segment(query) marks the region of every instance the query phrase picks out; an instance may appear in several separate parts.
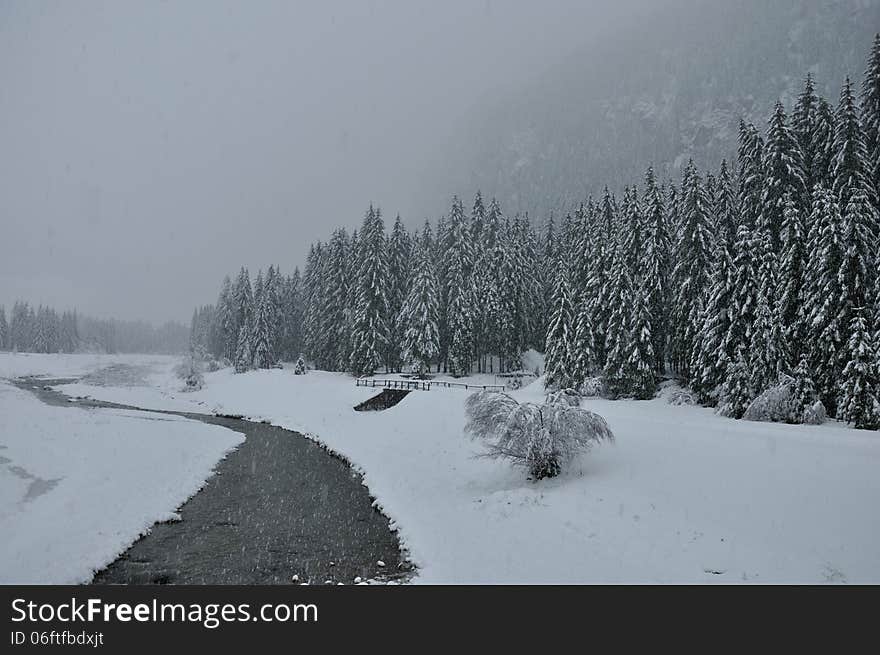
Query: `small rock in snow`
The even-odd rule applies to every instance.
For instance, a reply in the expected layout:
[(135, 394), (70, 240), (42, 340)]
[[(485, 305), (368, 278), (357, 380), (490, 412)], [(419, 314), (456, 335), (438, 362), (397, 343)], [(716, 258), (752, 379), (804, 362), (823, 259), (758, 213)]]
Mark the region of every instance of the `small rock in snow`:
[(378, 559), (377, 564), (379, 567), (383, 567), (385, 566), (385, 562), (381, 560), (379, 560)]
[(362, 579), (360, 576), (358, 576), (354, 578), (354, 583), (357, 584), (361, 583)]

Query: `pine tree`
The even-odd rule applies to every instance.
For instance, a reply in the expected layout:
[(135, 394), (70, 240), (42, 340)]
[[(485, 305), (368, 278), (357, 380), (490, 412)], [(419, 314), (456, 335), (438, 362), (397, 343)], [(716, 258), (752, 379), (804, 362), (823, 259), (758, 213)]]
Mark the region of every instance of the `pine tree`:
[[(645, 190), (643, 198), (643, 213), (645, 217), (646, 237), (641, 267), (645, 277), (648, 310), (652, 320), (652, 349), (655, 355), (654, 370), (658, 375), (663, 373), (665, 366), (665, 353), (669, 332), (670, 299), (671, 295), (670, 284), (671, 265), (670, 254), (672, 249), (668, 221), (662, 196), (656, 184), (653, 168), (649, 168), (645, 177)], [(722, 165), (722, 176), (720, 180), (719, 198), (725, 195), (725, 184), (729, 184), (725, 165)]]
[(853, 424), (856, 429), (877, 429), (880, 425), (880, 400), (878, 396), (878, 372), (877, 368), (878, 354), (870, 331), (861, 308), (856, 308), (850, 326), (850, 336), (846, 350), (847, 362), (843, 372), (843, 385), (840, 393), (838, 419)]
[(787, 360), (782, 337), (782, 328), (780, 324), (777, 297), (777, 259), (772, 243), (772, 234), (767, 230), (761, 229), (757, 243), (758, 283), (755, 320), (750, 361), (752, 378), (751, 387), (757, 394), (776, 383), (783, 368), (783, 362)]
[(236, 312), (236, 324), (238, 332), (234, 361), (235, 371), (240, 373), (249, 370), (253, 364), (253, 353), (251, 337), (251, 333), (253, 318), (253, 293), (247, 269), (242, 268), (240, 272), (236, 286), (234, 299)]
[(770, 120), (764, 151), (764, 180), (761, 201), (761, 223), (763, 228), (769, 232), (773, 253), (779, 253), (781, 248), (781, 235), (784, 216), (786, 193), (798, 200), (800, 206), (808, 206), (802, 156), (794, 135), (789, 128), (784, 108), (781, 102), (777, 102)]
[(683, 177), (683, 203), (681, 221), (676, 249), (676, 263), (673, 272), (676, 294), (673, 312), (674, 336), (672, 353), (674, 366), (686, 377), (690, 378), (689, 361), (694, 348), (695, 338), (701, 326), (704, 299), (709, 279), (713, 238), (703, 185), (693, 162), (689, 162)]
[[(412, 245), (410, 237), (402, 223), (401, 218), (398, 214), (388, 240), (388, 285), (389, 322), (394, 322), (400, 314), (408, 291), (407, 286), (409, 282)], [(389, 343), (386, 358), (392, 371), (400, 371), (402, 362), (399, 357), (403, 347), (399, 332), (392, 329), (389, 333)]]
[(388, 302), (386, 294), (386, 283), (388, 270), (385, 233), (380, 210), (371, 206), (365, 217), (360, 235), (360, 258), (359, 267), (355, 281), (356, 293), (353, 316), (352, 350), (349, 359), (349, 370), (356, 375), (371, 375), (383, 362), (383, 357), (388, 341)]
[(835, 416), (836, 408), (837, 386), (842, 370), (840, 364), (848, 326), (843, 324), (845, 308), (839, 273), (844, 257), (843, 221), (832, 193), (820, 185), (814, 190), (812, 219), (814, 236), (811, 240), (812, 257), (808, 265), (806, 311), (809, 311), (807, 329), (812, 352), (810, 357), (815, 375), (814, 379), (820, 398), (831, 416)]
[(805, 78), (803, 91), (799, 95), (792, 113), (792, 132), (800, 153), (800, 157), (803, 167), (805, 199), (801, 201), (799, 208), (800, 212), (809, 212), (813, 187), (821, 179), (817, 174), (816, 162), (820, 145), (814, 139), (814, 135), (817, 125), (817, 119), (819, 99), (815, 92), (815, 83), (810, 73)]
[(699, 402), (703, 404), (713, 404), (716, 390), (723, 382), (733, 355), (730, 344), (731, 325), (735, 308), (734, 296), (735, 288), (734, 262), (726, 239), (720, 237), (716, 240), (710, 277), (710, 285), (702, 320), (702, 327), (694, 346), (694, 353), (691, 366), (692, 374), (691, 388), (697, 393)]
[(799, 362), (793, 374), (793, 382), (791, 386), (791, 413), (787, 422), (798, 424), (806, 422), (812, 408), (818, 399), (811, 373), (806, 353), (800, 356)]
[[(867, 172), (873, 184), (874, 199), (876, 203), (880, 203), (880, 34), (876, 34), (874, 39), (863, 81), (861, 96), (861, 115), (865, 136), (865, 143), (867, 155), (865, 162), (868, 168)], [(879, 212), (880, 207), (875, 206)]]
[(439, 292), (433, 259), (430, 253), (421, 246), (416, 251), (414, 275), (397, 321), (397, 331), (403, 334), (401, 358), (403, 362), (415, 364), (420, 375), (427, 373), (430, 369), (431, 363), (439, 354), (438, 300)]
[(261, 272), (259, 272), (254, 287), (254, 312), (250, 344), (252, 350), (253, 362), (254, 367), (267, 369), (276, 363), (271, 330), (272, 316), (272, 294), (271, 277), (268, 272), (264, 282)]
[(626, 367), (629, 373), (630, 381), (627, 393), (637, 399), (649, 399), (653, 397), (656, 390), (656, 378), (654, 369), (656, 358), (653, 349), (652, 320), (648, 301), (649, 293), (647, 285), (643, 283), (636, 291), (634, 298), (633, 321), (630, 337), (630, 352)]
[(621, 246), (616, 250), (612, 266), (612, 283), (614, 303), (608, 325), (607, 340), (610, 348), (602, 373), (603, 385), (609, 397), (616, 398), (628, 394), (632, 382), (632, 371), (629, 366), (631, 349), (631, 336), (634, 295), (632, 279), (626, 261), (624, 250)]
[(569, 269), (565, 262), (559, 262), (556, 277), (556, 283), (554, 292), (545, 348), (545, 387), (549, 389), (564, 389), (571, 387), (573, 362), (571, 347), (571, 342), (574, 330), (574, 306)]
[(762, 202), (764, 178), (764, 144), (755, 126), (741, 121), (740, 125), (738, 158), (739, 168), (739, 202), (741, 210), (741, 222), (753, 229), (759, 222), (762, 210)]
[(0, 350), (9, 350), (10, 348), (9, 344), (10, 340), (9, 335), (9, 327), (7, 323), (5, 308), (4, 306), (0, 305)]
[(833, 146), (834, 156), (832, 164), (833, 190), (842, 213), (855, 192), (865, 193), (869, 200), (873, 200), (873, 191), (870, 176), (868, 152), (864, 130), (861, 123), (851, 81), (847, 78), (841, 90), (839, 103), (835, 115), (835, 129)]
[(735, 359), (729, 364), (725, 381), (722, 387), (718, 410), (719, 414), (730, 418), (741, 419), (752, 400), (754, 396), (751, 386), (751, 377), (744, 349), (740, 347), (737, 351)]
[[(473, 246), (471, 230), (473, 224), (469, 225), (465, 218), (461, 202), (454, 198), (449, 218), (449, 247), (446, 254), (444, 283), (446, 288), (441, 295), (446, 301), (445, 319), (448, 332), (448, 365), (453, 374), (458, 376), (470, 373), (474, 352), (473, 336), (475, 312), (473, 292)], [(475, 202), (475, 216), (479, 215), (482, 202), (478, 192)]]
[(782, 325), (784, 343), (787, 344), (788, 357), (784, 363), (785, 367), (790, 370), (794, 369), (800, 359), (801, 351), (805, 343), (806, 331), (804, 311), (805, 307), (803, 283), (806, 271), (805, 230), (802, 214), (797, 207), (791, 194), (786, 194), (782, 233), (782, 256), (779, 268), (779, 319)]

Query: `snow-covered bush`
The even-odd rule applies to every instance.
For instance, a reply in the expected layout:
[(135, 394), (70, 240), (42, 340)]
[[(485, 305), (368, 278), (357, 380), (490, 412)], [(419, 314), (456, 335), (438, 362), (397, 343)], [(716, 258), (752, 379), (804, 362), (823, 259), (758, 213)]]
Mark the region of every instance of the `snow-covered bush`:
[(202, 362), (195, 353), (190, 353), (182, 362), (175, 367), (175, 374), (185, 382), (182, 391), (197, 391), (203, 388), (204, 384), (204, 378), (202, 372)]
[(826, 419), (826, 412), (824, 406), (818, 398), (805, 361), (803, 358), (793, 377), (782, 373), (777, 383), (761, 393), (750, 403), (742, 418), (746, 420), (769, 422), (783, 422), (795, 424), (822, 424)]
[(669, 404), (678, 406), (685, 405), (697, 405), (696, 399), (693, 393), (684, 389), (677, 389), (667, 394), (667, 401)]
[(603, 388), (602, 379), (598, 377), (588, 377), (581, 386), (580, 390), (580, 394), (585, 397), (600, 397), (603, 393)]
[(208, 372), (215, 372), (221, 369), (222, 367), (221, 363), (216, 360), (212, 358), (207, 364), (206, 368)]
[(588, 450), (591, 445), (603, 441), (613, 441), (613, 434), (602, 417), (572, 404), (572, 399), (578, 397), (574, 391), (567, 390), (551, 394), (545, 404), (520, 403), (507, 394), (493, 391), (484, 391), (471, 395), (466, 402), (467, 423), (465, 429), (471, 436), (487, 443), (486, 457), (507, 459), (516, 465), (526, 467), (534, 480), (555, 476), (580, 452)]
[(294, 367), (294, 375), (303, 375), (308, 372), (308, 368), (302, 355), (300, 355), (297, 360)]

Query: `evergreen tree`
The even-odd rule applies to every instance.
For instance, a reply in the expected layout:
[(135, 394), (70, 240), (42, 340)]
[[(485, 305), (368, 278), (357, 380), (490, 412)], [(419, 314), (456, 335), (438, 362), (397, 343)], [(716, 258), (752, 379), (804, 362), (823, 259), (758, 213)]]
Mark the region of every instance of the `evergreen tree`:
[(10, 345), (9, 328), (6, 317), (5, 307), (0, 304), (0, 350), (10, 350)]
[(871, 177), (875, 202), (880, 202), (880, 34), (876, 34), (874, 39), (863, 81), (861, 97), (861, 115), (865, 136), (867, 174)]
[[(400, 314), (408, 291), (407, 286), (409, 282), (412, 245), (410, 237), (405, 228), (398, 214), (388, 240), (388, 283), (389, 322), (395, 321)], [(401, 365), (400, 354), (403, 348), (400, 333), (396, 330), (390, 330), (389, 335), (389, 343), (386, 358), (392, 371), (400, 371)]]
[(798, 365), (793, 374), (793, 382), (791, 386), (791, 413), (789, 417), (789, 423), (805, 423), (809, 412), (818, 399), (809, 366), (807, 355), (803, 353), (800, 357)]
[(763, 229), (768, 231), (773, 252), (778, 253), (781, 249), (781, 237), (785, 206), (785, 195), (789, 194), (798, 201), (799, 206), (808, 206), (802, 156), (794, 135), (789, 128), (784, 108), (781, 102), (777, 102), (770, 120), (764, 152), (765, 161), (763, 166), (764, 178), (761, 201), (761, 221)]
[(803, 167), (804, 189), (807, 196), (799, 208), (801, 212), (809, 212), (811, 203), (811, 196), (814, 185), (822, 180), (817, 171), (816, 165), (820, 144), (813, 139), (816, 130), (819, 99), (815, 92), (815, 84), (811, 74), (807, 74), (803, 89), (796, 102), (792, 115), (792, 132), (800, 153), (800, 159)]
[(787, 369), (794, 369), (800, 359), (806, 337), (805, 312), (805, 297), (803, 285), (806, 272), (805, 229), (801, 211), (797, 207), (790, 193), (785, 197), (785, 206), (782, 233), (782, 245), (783, 249), (779, 272), (779, 318), (783, 332), (783, 339), (787, 347), (788, 356), (784, 364)]
[(691, 388), (697, 393), (699, 401), (704, 404), (713, 404), (715, 400), (715, 391), (723, 382), (733, 355), (730, 341), (732, 320), (735, 310), (735, 282), (734, 263), (727, 240), (720, 237), (716, 240), (710, 277), (710, 285), (702, 320), (702, 327), (694, 346), (694, 353), (691, 366), (692, 374)]
[(870, 331), (861, 308), (857, 308), (854, 312), (849, 331), (850, 335), (846, 350), (847, 362), (843, 371), (842, 388), (840, 392), (838, 417), (858, 429), (877, 429), (880, 425), (880, 401), (878, 395), (878, 372), (877, 368), (878, 354)]
[(565, 262), (560, 262), (557, 270), (555, 287), (545, 349), (545, 387), (549, 389), (563, 389), (571, 387), (573, 362), (571, 343), (574, 330), (574, 309), (573, 294), (570, 283), (570, 271)]
[[(645, 218), (646, 239), (641, 266), (645, 276), (648, 310), (652, 320), (652, 349), (655, 355), (654, 370), (658, 375), (663, 373), (665, 366), (665, 352), (669, 334), (669, 321), (671, 292), (670, 287), (671, 262), (670, 257), (672, 249), (668, 221), (662, 196), (656, 184), (653, 168), (649, 168), (646, 174), (643, 201), (643, 211)], [(729, 188), (729, 177), (723, 164), (720, 180), (719, 199), (724, 198)]]
[(729, 364), (725, 381), (722, 387), (719, 402), (718, 412), (723, 416), (736, 419), (741, 419), (745, 413), (754, 396), (751, 386), (751, 377), (744, 348), (740, 347), (737, 351), (735, 359)]
[(843, 221), (832, 193), (819, 185), (814, 192), (812, 219), (815, 235), (811, 242), (812, 257), (808, 267), (808, 283), (806, 308), (808, 312), (808, 328), (809, 342), (812, 347), (811, 360), (815, 374), (814, 378), (820, 398), (831, 416), (835, 416), (836, 408), (837, 387), (842, 371), (840, 364), (848, 327), (842, 323), (845, 317), (844, 296), (839, 276), (844, 257)]
[(758, 282), (756, 310), (750, 362), (752, 379), (751, 386), (755, 393), (759, 393), (775, 383), (784, 367), (783, 362), (787, 361), (780, 324), (777, 297), (777, 259), (772, 243), (772, 234), (767, 230), (762, 229), (757, 241), (758, 249)]
[[(469, 224), (465, 218), (461, 202), (454, 198), (449, 218), (449, 247), (446, 254), (443, 298), (446, 302), (445, 320), (448, 332), (448, 365), (453, 374), (458, 376), (469, 374), (474, 354), (473, 332), (474, 328), (475, 300), (473, 296), (473, 254), (471, 231), (473, 223)], [(479, 216), (482, 202), (478, 192), (475, 202), (474, 216)]]
[(713, 239), (706, 200), (700, 177), (693, 163), (689, 162), (683, 177), (683, 201), (681, 221), (675, 255), (676, 262), (672, 277), (675, 282), (676, 292), (673, 313), (674, 335), (672, 351), (673, 363), (679, 372), (690, 378), (689, 361), (694, 348), (695, 337), (702, 325), (703, 307), (711, 266), (711, 248)]
[(222, 349), (221, 356), (231, 362), (234, 358), (237, 343), (236, 322), (236, 310), (231, 280), (227, 274), (223, 281), (217, 303), (217, 321), (222, 343)]
[(403, 362), (415, 364), (419, 373), (422, 376), (430, 370), (431, 363), (439, 354), (438, 300), (439, 292), (433, 259), (430, 252), (420, 245), (416, 252), (414, 275), (398, 318), (397, 329), (403, 334), (401, 358)]
[(370, 375), (382, 364), (388, 341), (388, 302), (386, 294), (386, 283), (388, 271), (386, 243), (383, 223), (380, 210), (371, 206), (365, 217), (360, 235), (360, 259), (357, 277), (354, 281), (356, 292), (353, 314), (352, 350), (349, 359), (349, 370), (356, 375)]
[(630, 352), (626, 367), (630, 375), (629, 387), (627, 393), (637, 399), (649, 399), (653, 397), (656, 389), (656, 378), (654, 369), (656, 358), (653, 349), (652, 318), (648, 301), (649, 293), (648, 286), (644, 283), (637, 289), (634, 297), (633, 322), (630, 337)]

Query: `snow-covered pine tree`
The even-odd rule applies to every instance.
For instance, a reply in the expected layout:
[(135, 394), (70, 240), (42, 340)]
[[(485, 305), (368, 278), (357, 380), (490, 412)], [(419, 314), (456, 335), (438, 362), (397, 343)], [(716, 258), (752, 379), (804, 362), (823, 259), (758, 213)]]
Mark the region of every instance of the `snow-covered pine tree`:
[(832, 192), (818, 184), (813, 194), (813, 208), (811, 220), (814, 234), (810, 244), (812, 254), (808, 266), (805, 310), (808, 314), (807, 332), (812, 350), (810, 358), (814, 374), (814, 380), (820, 398), (831, 416), (835, 416), (838, 383), (843, 369), (840, 363), (846, 342), (844, 338), (848, 327), (842, 324), (845, 310), (843, 293), (838, 274), (844, 259), (843, 222)]
[(254, 313), (251, 336), (251, 344), (254, 368), (269, 369), (275, 362), (272, 350), (270, 295), (268, 280), (268, 274), (265, 282), (261, 271), (258, 274), (254, 286)]
[(557, 262), (556, 280), (545, 347), (545, 389), (568, 389), (572, 383), (573, 358), (571, 344), (574, 331), (574, 306), (573, 291), (570, 283), (571, 275), (568, 263), (561, 260)]
[(571, 278), (574, 306), (574, 332), (571, 342), (573, 363), (572, 378), (572, 387), (579, 388), (592, 373), (595, 366), (594, 338), (592, 324), (592, 308), (599, 291), (590, 283), (597, 278), (594, 274), (595, 260), (595, 237), (593, 228), (595, 224), (596, 213), (591, 199), (586, 206), (581, 204), (576, 213), (573, 227), (577, 236), (571, 245), (571, 253), (568, 257), (574, 271)]
[[(461, 202), (454, 197), (449, 217), (448, 236), (448, 249), (445, 254), (445, 273), (444, 278), (445, 290), (440, 296), (446, 300), (445, 319), (449, 342), (447, 357), (449, 369), (456, 376), (467, 375), (470, 371), (474, 353), (473, 333), (475, 313), (473, 289), (473, 243), (471, 233), (471, 226), (465, 217)], [(478, 193), (475, 203), (475, 216), (480, 216), (482, 201)]]
[(549, 321), (549, 313), (555, 287), (555, 275), (558, 258), (558, 248), (556, 230), (553, 214), (551, 211), (544, 225), (541, 241), (540, 262), (541, 279), (543, 287), (544, 315), (542, 325), (542, 331), (546, 339), (546, 332)]
[(804, 174), (804, 166), (800, 150), (794, 135), (789, 127), (783, 104), (777, 100), (770, 120), (764, 150), (764, 176), (761, 201), (761, 220), (763, 228), (769, 232), (773, 253), (781, 252), (782, 232), (786, 194), (791, 194), (801, 208), (808, 205)]
[(325, 307), (321, 313), (322, 325), (325, 346), (322, 350), (321, 361), (326, 369), (339, 371), (347, 369), (350, 352), (349, 319), (348, 314), (349, 309), (350, 287), (353, 282), (352, 278), (351, 263), (355, 256), (351, 251), (349, 238), (344, 228), (337, 228), (333, 233), (327, 247), (328, 251), (323, 276), (323, 286), (325, 297)]
[(632, 371), (629, 366), (632, 345), (631, 338), (633, 307), (633, 282), (627, 264), (624, 250), (621, 244), (616, 250), (612, 264), (611, 296), (614, 300), (608, 325), (607, 342), (610, 348), (602, 372), (602, 380), (606, 394), (612, 398), (617, 398), (628, 394), (632, 383)]
[(296, 266), (292, 275), (288, 277), (284, 290), (283, 305), (283, 324), (284, 340), (283, 357), (286, 362), (292, 360), (301, 354), (303, 329), (303, 283), (300, 271)]
[(241, 268), (235, 290), (236, 324), (238, 328), (238, 335), (234, 360), (235, 371), (239, 373), (249, 370), (253, 366), (252, 328), (254, 309), (253, 291), (251, 285), (248, 272), (245, 268)]
[(9, 335), (9, 328), (6, 317), (5, 307), (0, 304), (0, 350), (10, 350), (9, 343), (10, 340)]
[(432, 254), (420, 245), (415, 252), (413, 276), (405, 299), (397, 321), (396, 329), (402, 336), (402, 350), (400, 357), (403, 364), (411, 364), (421, 377), (430, 371), (431, 364), (439, 355), (438, 299), (439, 295), (439, 288)]
[[(645, 219), (645, 229), (646, 235), (641, 267), (645, 276), (644, 282), (647, 286), (647, 301), (652, 323), (652, 348), (655, 356), (654, 371), (658, 376), (664, 372), (666, 347), (669, 335), (669, 315), (671, 311), (670, 301), (671, 295), (670, 286), (672, 242), (663, 198), (657, 185), (654, 171), (651, 166), (646, 172), (642, 211)], [(726, 174), (726, 165), (722, 163), (722, 175), (720, 179), (719, 200), (724, 196), (726, 183), (729, 191), (729, 178)]]
[(740, 121), (738, 158), (739, 172), (739, 201), (741, 217), (741, 222), (753, 229), (758, 223), (761, 215), (764, 178), (764, 157), (763, 152), (764, 144), (756, 128), (753, 124)]
[(836, 131), (834, 110), (828, 101), (820, 97), (817, 105), (816, 120), (813, 132), (813, 147), (812, 178), (813, 188), (819, 184), (830, 190), (833, 186), (834, 135)]
[(872, 182), (875, 202), (880, 203), (880, 34), (876, 34), (874, 39), (863, 80), (861, 96), (861, 116), (865, 137), (868, 172)]
[[(835, 130), (833, 146), (834, 156), (832, 163), (833, 191), (841, 212), (844, 212), (851, 195), (858, 192), (865, 193), (869, 201), (873, 201), (873, 187), (865, 132), (862, 126), (851, 81), (847, 78), (841, 90), (838, 106), (835, 115)], [(876, 238), (876, 234), (872, 229), (872, 236)]]
[(734, 296), (736, 279), (731, 249), (722, 233), (715, 241), (707, 299), (703, 312), (702, 326), (694, 345), (694, 352), (691, 365), (692, 375), (691, 387), (696, 394), (700, 403), (708, 405), (714, 404), (717, 400), (716, 391), (723, 382), (733, 355), (730, 346), (731, 323), (735, 311)]
[(795, 424), (820, 422), (823, 418), (817, 415), (813, 408), (818, 399), (806, 353), (802, 353), (797, 366), (792, 376), (793, 380), (790, 390), (790, 404), (791, 410), (787, 421)]
[(806, 270), (806, 234), (802, 212), (798, 208), (790, 192), (784, 199), (785, 205), (782, 230), (782, 256), (779, 265), (778, 286), (779, 300), (779, 318), (783, 332), (783, 342), (786, 346), (787, 356), (783, 366), (789, 370), (793, 370), (801, 358), (806, 338), (804, 291), (803, 287)]
[(758, 282), (755, 319), (750, 358), (751, 387), (757, 394), (777, 382), (787, 360), (780, 321), (777, 297), (777, 259), (772, 242), (772, 236), (769, 228), (760, 229), (757, 241)]
[(232, 285), (230, 278), (227, 274), (224, 278), (218, 298), (216, 318), (223, 346), (221, 356), (231, 362), (234, 358), (237, 343), (236, 322), (236, 310)]
[(804, 189), (807, 195), (806, 202), (801, 201), (799, 209), (804, 214), (809, 212), (813, 187), (818, 182), (816, 168), (819, 144), (814, 141), (814, 133), (816, 129), (819, 97), (815, 94), (815, 85), (812, 75), (808, 73), (804, 82), (804, 87), (797, 99), (792, 114), (791, 128), (794, 138), (797, 143), (803, 168), (804, 184)]
[(349, 370), (356, 375), (371, 375), (383, 362), (383, 355), (388, 342), (388, 304), (386, 289), (388, 267), (385, 234), (380, 210), (371, 206), (365, 216), (360, 234), (360, 260), (356, 278), (353, 282), (356, 292), (353, 314), (352, 348), (349, 359)]
[(609, 352), (613, 345), (610, 341), (608, 332), (612, 309), (615, 303), (612, 273), (615, 259), (617, 211), (615, 199), (606, 186), (599, 212), (594, 251), (594, 261), (587, 284), (588, 293), (584, 310), (589, 313), (593, 340), (593, 350), (597, 369), (604, 369)]
[(728, 366), (725, 382), (722, 387), (719, 399), (718, 413), (729, 418), (741, 419), (755, 395), (751, 387), (751, 378), (749, 367), (744, 348), (740, 347), (737, 351), (736, 356)]
[(637, 399), (648, 399), (653, 398), (656, 388), (656, 378), (654, 367), (656, 360), (653, 349), (652, 318), (648, 301), (650, 293), (647, 285), (644, 280), (635, 291), (632, 311), (633, 315), (630, 336), (630, 350), (626, 368), (629, 373), (629, 386), (626, 393)]
[(713, 237), (705, 195), (701, 179), (691, 160), (685, 169), (682, 186), (682, 203), (680, 223), (675, 251), (675, 265), (672, 276), (675, 286), (675, 301), (673, 309), (673, 323), (672, 358), (673, 364), (686, 378), (690, 378), (689, 363), (693, 351), (695, 338), (702, 326), (703, 304), (710, 274)]
[(845, 352), (847, 360), (842, 377), (842, 388), (840, 392), (838, 418), (853, 425), (856, 429), (880, 429), (880, 396), (877, 391), (879, 386), (877, 365), (878, 355), (873, 337), (865, 319), (866, 312), (861, 308), (855, 308), (849, 329), (850, 334)]
[[(398, 214), (388, 239), (388, 285), (389, 321), (394, 322), (400, 314), (408, 291), (407, 286), (409, 282), (411, 253), (413, 248), (410, 237), (404, 226), (399, 214)], [(402, 363), (400, 357), (403, 347), (400, 333), (393, 329), (389, 334), (389, 342), (386, 358), (392, 371), (400, 371)]]

